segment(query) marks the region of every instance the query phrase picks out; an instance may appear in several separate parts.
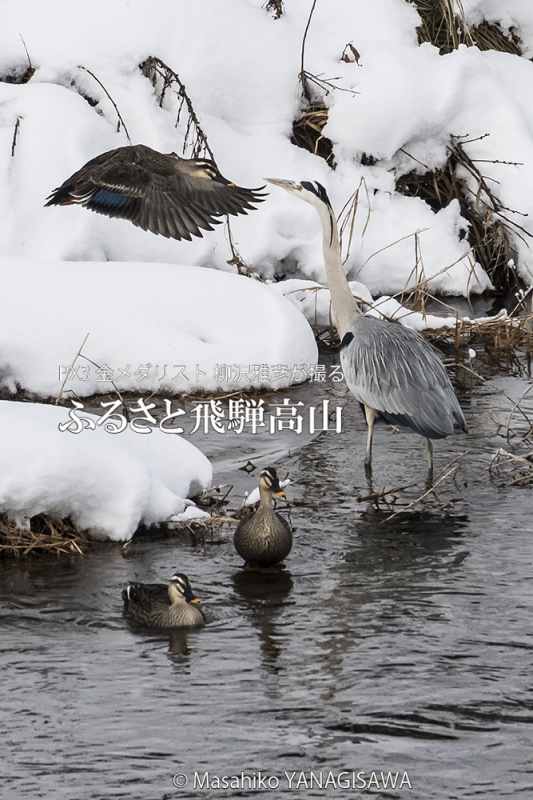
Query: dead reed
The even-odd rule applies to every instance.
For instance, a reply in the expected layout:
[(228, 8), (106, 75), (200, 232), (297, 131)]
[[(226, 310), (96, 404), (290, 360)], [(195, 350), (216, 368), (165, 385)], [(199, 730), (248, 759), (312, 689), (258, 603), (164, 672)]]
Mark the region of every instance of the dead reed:
[(461, 0), (410, 0), (416, 7), (422, 21), (417, 30), (419, 43), (429, 42), (438, 47), (441, 54), (447, 54), (461, 45), (475, 46), (482, 50), (493, 49), (518, 55), (522, 54), (518, 33), (514, 28), (504, 31), (498, 23), (483, 21), (478, 25), (469, 26), (466, 21), (463, 6)]
[(52, 518), (45, 514), (38, 515), (29, 520), (28, 527), (20, 527), (4, 514), (0, 514), (0, 557), (22, 558), (31, 556), (46, 555), (62, 556), (83, 555), (87, 552), (90, 540), (86, 534), (77, 530), (70, 520), (63, 520)]
[(330, 139), (321, 133), (328, 120), (328, 107), (319, 102), (313, 102), (308, 105), (294, 121), (291, 140), (292, 143), (307, 150), (312, 153), (321, 157), (327, 162), (330, 167), (334, 168), (335, 162), (333, 151), (333, 145)]
[[(420, 166), (425, 166), (406, 151), (401, 151), (418, 163), (412, 171), (399, 177), (396, 182), (396, 190), (407, 196), (421, 197), (435, 212), (445, 207), (455, 198), (459, 201), (462, 216), (470, 223), (465, 237), (471, 246), (475, 259), (489, 275), (497, 290), (504, 291), (510, 288), (514, 290), (523, 288), (514, 267), (517, 257), (514, 245), (515, 236), (526, 243), (533, 235), (516, 220), (516, 216), (524, 216), (521, 212), (505, 207), (492, 190), (488, 180), (481, 171), (476, 160), (467, 153), (465, 145), (474, 140), (466, 140), (462, 137), (452, 137), (448, 149), (448, 158), (443, 167), (433, 170), (421, 171)], [(518, 162), (505, 162), (495, 159), (491, 163), (518, 165)]]
[(529, 487), (533, 487), (533, 451), (523, 456), (511, 453), (503, 448), (499, 448), (496, 452), (489, 466), (489, 472), (492, 480), (501, 486)]
[(263, 6), (269, 13), (271, 13), (274, 19), (280, 19), (284, 12), (284, 7), (283, 0), (267, 0)]

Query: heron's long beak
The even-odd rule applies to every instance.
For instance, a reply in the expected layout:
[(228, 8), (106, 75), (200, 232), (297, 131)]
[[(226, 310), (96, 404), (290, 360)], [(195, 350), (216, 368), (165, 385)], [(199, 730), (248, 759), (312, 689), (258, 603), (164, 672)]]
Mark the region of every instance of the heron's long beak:
[(273, 185), (281, 188), (288, 189), (294, 188), (294, 182), (289, 180), (277, 178), (264, 178), (264, 180)]

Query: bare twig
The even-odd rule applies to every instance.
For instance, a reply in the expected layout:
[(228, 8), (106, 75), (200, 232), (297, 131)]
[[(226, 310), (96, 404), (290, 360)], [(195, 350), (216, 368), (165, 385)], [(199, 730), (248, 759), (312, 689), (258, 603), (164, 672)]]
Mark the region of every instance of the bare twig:
[[(102, 370), (104, 368), (100, 364), (90, 358), (83, 353), (83, 349), (88, 339), (90, 334), (87, 333), (71, 364), (67, 369), (65, 376), (62, 382), (58, 396), (56, 399), (55, 404), (59, 404), (63, 396), (66, 383), (73, 370), (77, 360), (79, 358), (83, 359), (94, 366), (98, 369)], [(123, 396), (112, 378), (107, 379), (112, 386), (116, 394), (119, 399), (124, 410), (124, 415), (127, 421), (129, 421), (129, 410), (125, 403)]]
[(54, 404), (58, 405), (61, 401), (64, 392), (64, 388), (68, 379), (73, 370), (77, 360), (80, 356), (83, 349), (89, 337), (90, 333), (88, 332), (85, 336), (80, 346), (73, 359), (71, 365), (67, 369), (65, 376), (61, 384), (59, 393)]
[(385, 488), (375, 491), (363, 496), (357, 496), (356, 501), (360, 503), (368, 501), (374, 501), (384, 499), (389, 495), (393, 495), (401, 491), (403, 491), (416, 485), (414, 482), (410, 484), (404, 485), (389, 489)]
[(15, 122), (12, 140), (11, 151), (11, 156), (14, 157), (15, 153), (17, 140), (22, 116), (18, 114)]
[(308, 32), (313, 14), (316, 6), (317, 0), (313, 0), (312, 4), (304, 32), (301, 48), (301, 62), (300, 77), (303, 93), (307, 101), (311, 103), (311, 95), (307, 83), (307, 74), (305, 70), (305, 48)]
[(435, 489), (445, 480), (457, 471), (460, 463), (470, 451), (467, 450), (447, 465), (437, 480), (431, 486), (427, 488), (425, 492), (402, 509), (394, 513), (385, 519), (382, 524), (388, 523), (393, 519), (411, 509), (422, 501), (431, 494), (434, 494)]
[(79, 65), (78, 68), (86, 72), (98, 83), (113, 106), (117, 114), (118, 119), (117, 126), (117, 133), (120, 132), (120, 125), (122, 124), (127, 139), (130, 145), (132, 142), (127, 127), (116, 103), (107, 89), (97, 76), (89, 69), (82, 65)]
[(29, 53), (25, 40), (21, 33), (19, 33), (19, 37), (21, 41), (25, 51), (28, 62), (28, 68), (33, 74), (34, 70), (34, 69)]

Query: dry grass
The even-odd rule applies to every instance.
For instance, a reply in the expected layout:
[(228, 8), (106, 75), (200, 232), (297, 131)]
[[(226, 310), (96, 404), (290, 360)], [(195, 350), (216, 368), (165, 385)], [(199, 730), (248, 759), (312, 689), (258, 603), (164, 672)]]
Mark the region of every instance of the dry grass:
[(419, 43), (429, 42), (438, 47), (441, 54), (447, 54), (461, 45), (475, 46), (482, 50), (493, 49), (518, 55), (522, 54), (519, 37), (514, 29), (504, 30), (496, 23), (491, 23), (484, 21), (475, 26), (467, 26), (461, 0), (410, 0), (416, 7), (421, 18), (421, 23), (417, 30)]
[(6, 73), (0, 75), (0, 82), (15, 84), (24, 84), (29, 82), (35, 73), (35, 68), (30, 65), (25, 67), (21, 65), (12, 68)]
[(280, 19), (284, 12), (284, 7), (283, 0), (267, 0), (263, 6), (275, 19)]
[[(522, 287), (514, 268), (516, 254), (513, 244), (514, 236), (525, 242), (533, 236), (515, 218), (524, 216), (520, 212), (505, 207), (493, 192), (488, 180), (481, 171), (476, 160), (470, 157), (464, 147), (466, 142), (454, 137), (448, 147), (448, 158), (443, 168), (422, 172), (419, 168), (425, 166), (406, 151), (401, 151), (417, 162), (417, 166), (410, 172), (397, 179), (396, 188), (402, 194), (421, 198), (436, 212), (445, 207), (455, 198), (459, 201), (462, 216), (470, 223), (466, 236), (476, 260), (489, 275), (497, 290), (518, 289)], [(497, 161), (493, 163), (511, 163)]]
[(38, 515), (31, 519), (29, 528), (18, 527), (15, 522), (9, 520), (5, 514), (0, 514), (0, 557), (22, 558), (36, 555), (75, 556), (84, 555), (88, 549), (90, 540), (86, 535), (77, 530), (69, 520), (63, 520), (53, 519), (45, 515)]
[[(425, 331), (425, 335), (435, 345), (453, 353), (453, 361), (460, 364), (478, 377), (476, 370), (481, 369), (483, 364), (489, 365), (491, 373), (495, 370), (503, 374), (531, 375), (531, 367), (533, 352), (533, 315), (521, 315), (512, 317), (496, 317), (479, 321), (466, 321), (458, 319), (455, 328), (432, 329)], [(478, 356), (471, 371), (464, 363), (465, 355), (469, 348), (473, 349)]]
[(293, 123), (293, 130), (291, 140), (292, 143), (307, 150), (312, 153), (321, 157), (327, 162), (330, 167), (334, 168), (335, 164), (333, 149), (333, 145), (330, 139), (322, 135), (322, 131), (328, 120), (328, 108), (320, 103), (316, 102), (309, 105)]
[(496, 451), (489, 467), (490, 477), (500, 485), (506, 486), (525, 487), (533, 487), (533, 451), (524, 456), (513, 454), (502, 448)]

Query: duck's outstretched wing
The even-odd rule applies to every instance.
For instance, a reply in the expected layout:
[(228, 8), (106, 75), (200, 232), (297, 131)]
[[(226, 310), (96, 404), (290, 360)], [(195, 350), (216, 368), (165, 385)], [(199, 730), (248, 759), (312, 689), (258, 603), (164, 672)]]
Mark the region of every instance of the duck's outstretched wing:
[(396, 323), (361, 316), (355, 319), (351, 330), (345, 335), (341, 344), (341, 362), (348, 387), (358, 401), (375, 410), (389, 423), (408, 428), (428, 438), (441, 438), (460, 431), (466, 431), (465, 419), (446, 369), (437, 352), (425, 339), (415, 332)]
[(191, 236), (202, 236), (202, 230), (213, 230), (213, 225), (221, 222), (219, 216), (245, 214), (266, 197), (260, 190), (240, 187), (225, 179), (211, 161), (198, 159), (181, 159), (172, 154), (162, 154), (143, 145), (136, 145), (111, 150), (91, 160), (50, 194), (45, 206), (77, 204), (110, 217), (127, 219), (137, 226), (168, 238), (191, 240)]

